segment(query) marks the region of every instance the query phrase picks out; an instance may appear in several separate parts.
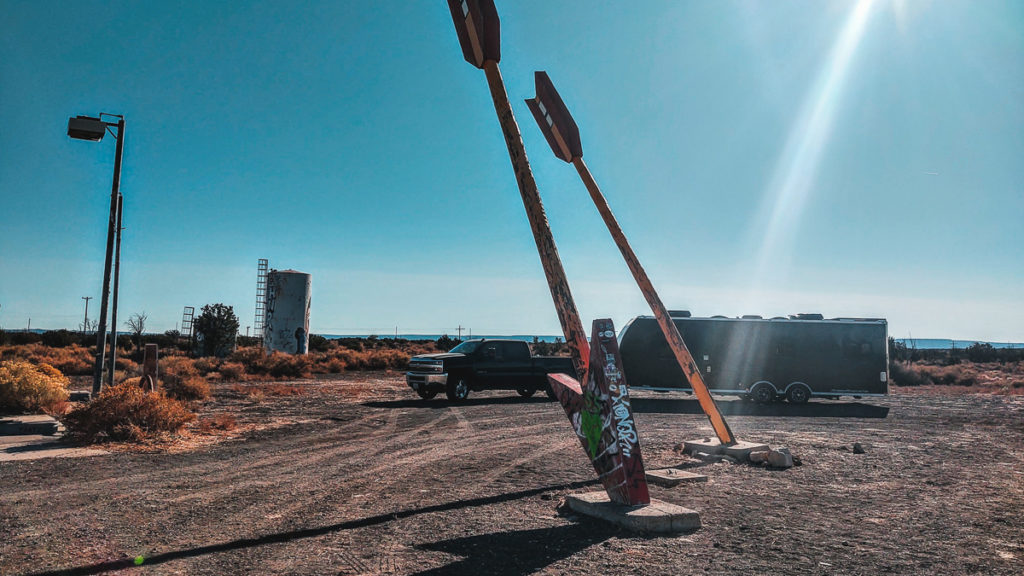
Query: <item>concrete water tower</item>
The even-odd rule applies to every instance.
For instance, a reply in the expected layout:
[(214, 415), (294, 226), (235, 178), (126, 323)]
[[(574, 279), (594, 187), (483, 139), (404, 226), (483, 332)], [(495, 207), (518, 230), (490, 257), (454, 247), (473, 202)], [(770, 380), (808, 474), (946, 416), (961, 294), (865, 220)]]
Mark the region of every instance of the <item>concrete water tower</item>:
[(267, 275), (265, 318), (263, 330), (264, 347), (268, 352), (277, 351), (295, 354), (306, 354), (308, 350), (309, 324), (311, 296), (311, 275), (293, 270), (271, 270)]

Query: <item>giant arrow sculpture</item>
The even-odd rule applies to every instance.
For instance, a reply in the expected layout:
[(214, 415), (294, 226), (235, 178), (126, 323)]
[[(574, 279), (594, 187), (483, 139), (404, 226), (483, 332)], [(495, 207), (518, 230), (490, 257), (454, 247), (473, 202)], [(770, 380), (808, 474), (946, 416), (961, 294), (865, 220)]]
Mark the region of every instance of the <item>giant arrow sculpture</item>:
[(578, 128), (567, 108), (545, 72), (535, 72), (537, 97), (526, 101), (540, 128), (556, 156), (566, 162), (575, 166), (625, 260), (658, 322), (674, 355), (687, 378), (703, 410), (708, 417), (721, 444), (726, 446), (734, 445), (736, 441), (729, 427), (710, 394), (703, 378), (677, 328), (628, 242), (584, 161)]
[(644, 505), (650, 503), (644, 470), (628, 397), (628, 388), (621, 373), (615, 332), (609, 320), (595, 320), (592, 347), (588, 343), (552, 235), (498, 66), (500, 58), (500, 24), (493, 0), (449, 0), (449, 6), (465, 59), (476, 67), (484, 70), (515, 173), (517, 182), (562, 329), (575, 365), (578, 379), (560, 375), (551, 380), (552, 389), (561, 402), (582, 444), (604, 485), (612, 502), (630, 505)]

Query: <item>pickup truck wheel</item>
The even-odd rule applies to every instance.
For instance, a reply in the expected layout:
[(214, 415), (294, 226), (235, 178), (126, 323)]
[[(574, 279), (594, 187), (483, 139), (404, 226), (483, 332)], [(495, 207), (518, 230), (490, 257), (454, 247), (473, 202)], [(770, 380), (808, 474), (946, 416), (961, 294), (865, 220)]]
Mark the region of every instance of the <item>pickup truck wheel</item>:
[(437, 395), (437, 391), (433, 390), (428, 391), (426, 390), (418, 390), (416, 392), (421, 399), (428, 400), (433, 399)]
[(535, 389), (525, 388), (521, 388), (516, 390), (519, 395), (526, 398), (532, 397), (536, 391)]
[(469, 389), (469, 381), (463, 377), (454, 377), (449, 379), (446, 385), (446, 395), (449, 401), (461, 401), (468, 397)]

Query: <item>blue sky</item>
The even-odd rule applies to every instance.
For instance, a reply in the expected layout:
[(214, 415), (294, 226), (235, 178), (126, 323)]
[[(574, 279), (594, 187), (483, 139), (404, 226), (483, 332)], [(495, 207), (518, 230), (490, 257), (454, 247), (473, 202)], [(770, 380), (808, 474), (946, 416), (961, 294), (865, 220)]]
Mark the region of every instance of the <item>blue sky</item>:
[[(125, 199), (120, 316), (146, 311), (152, 331), (174, 328), (185, 305), (233, 304), (244, 328), (253, 322), (257, 258), (313, 274), (312, 332), (328, 333), (453, 333), (459, 324), (481, 333), (558, 334), (558, 325), (482, 72), (464, 62), (445, 2), (60, 2), (0, 0), (0, 327), (74, 328), (81, 320), (84, 296), (99, 297), (114, 142), (88, 143), (66, 138), (66, 119), (75, 114), (124, 113), (127, 123), (122, 188)], [(553, 156), (522, 100), (534, 96), (533, 70), (548, 71), (580, 127), (586, 161), (666, 305), (703, 315), (782, 315), (799, 312), (889, 318), (891, 335), (1024, 342), (1024, 3), (1010, 1), (652, 2), (644, 3), (497, 1), (502, 27), (502, 72), (583, 322), (609, 316), (619, 325), (648, 309), (573, 168)]]

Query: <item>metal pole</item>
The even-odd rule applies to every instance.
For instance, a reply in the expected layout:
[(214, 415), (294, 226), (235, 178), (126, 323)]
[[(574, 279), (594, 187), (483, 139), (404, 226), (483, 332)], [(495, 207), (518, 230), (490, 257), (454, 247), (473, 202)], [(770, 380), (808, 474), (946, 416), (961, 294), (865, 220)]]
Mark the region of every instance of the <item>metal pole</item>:
[(561, 326), (580, 381), (585, 382), (590, 353), (589, 345), (565, 275), (528, 160), (520, 131), (514, 117), (497, 62), (488, 59), (483, 65), (496, 111), (501, 125), (520, 192)]
[(110, 293), (111, 268), (113, 256), (115, 231), (117, 214), (117, 199), (119, 195), (119, 185), (125, 126), (125, 122), (122, 117), (118, 123), (118, 130), (115, 154), (115, 161), (109, 213), (105, 260), (100, 315), (97, 328), (97, 346), (92, 391), (94, 395), (98, 394), (102, 387), (102, 379), (106, 353), (106, 323), (108, 304)]
[(722, 445), (734, 445), (736, 440), (724, 418), (719, 411), (704, 382), (702, 376), (680, 334), (642, 266), (633, 251), (592, 175), (581, 157), (577, 157), (572, 160), (606, 225), (653, 312), (680, 366), (683, 370), (703, 410), (708, 417)]
[(118, 329), (117, 328), (118, 295), (120, 254), (122, 223), (122, 213), (123, 195), (118, 194), (117, 215), (114, 270), (113, 285), (113, 297), (111, 317), (111, 359), (108, 369), (108, 379), (111, 386), (115, 385), (114, 375), (116, 366)]
[(82, 331), (83, 335), (87, 332), (88, 326), (88, 308), (89, 302), (92, 298), (90, 295), (85, 297), (81, 297), (85, 302), (85, 314), (83, 323), (83, 327)]

